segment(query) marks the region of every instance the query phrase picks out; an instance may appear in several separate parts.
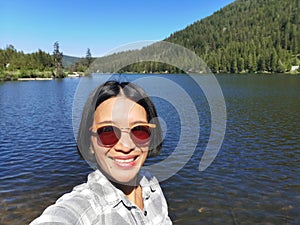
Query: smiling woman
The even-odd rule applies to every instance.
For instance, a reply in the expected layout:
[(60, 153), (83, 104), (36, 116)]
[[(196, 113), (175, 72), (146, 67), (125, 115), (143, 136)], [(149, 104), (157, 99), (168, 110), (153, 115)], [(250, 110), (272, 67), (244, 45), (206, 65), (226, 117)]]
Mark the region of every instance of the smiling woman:
[(114, 81), (108, 81), (96, 89), (90, 96), (85, 105), (78, 135), (78, 152), (96, 169), (88, 177), (88, 181), (74, 188), (72, 192), (64, 195), (53, 205), (47, 208), (42, 215), (31, 223), (32, 225), (53, 223), (58, 224), (122, 224), (127, 225), (140, 224), (172, 224), (168, 215), (167, 204), (157, 179), (150, 174), (140, 170), (147, 157), (159, 154), (162, 144), (162, 134), (155, 107), (146, 93), (139, 87), (131, 83), (121, 83)]

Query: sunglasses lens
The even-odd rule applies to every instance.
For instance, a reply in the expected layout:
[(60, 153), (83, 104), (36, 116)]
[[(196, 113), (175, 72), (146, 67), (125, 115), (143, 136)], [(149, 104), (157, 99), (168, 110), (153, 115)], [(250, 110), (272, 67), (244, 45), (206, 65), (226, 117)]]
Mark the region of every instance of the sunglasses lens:
[(119, 128), (112, 126), (106, 126), (99, 128), (97, 131), (99, 139), (101, 145), (106, 146), (114, 146), (119, 140), (120, 134), (121, 136), (121, 132)]
[[(101, 146), (107, 147), (111, 147), (117, 144), (121, 136), (121, 132), (120, 128), (113, 126), (109, 125), (111, 126), (105, 126), (101, 127), (97, 130), (98, 138), (98, 144)], [(140, 125), (133, 127), (130, 132), (130, 135), (133, 142), (138, 146), (144, 146), (148, 144), (150, 139), (151, 133), (151, 128), (148, 126), (143, 125)]]
[(148, 143), (150, 139), (151, 131), (150, 132), (150, 127), (146, 126), (137, 126), (131, 129), (131, 137), (135, 144), (139, 145), (143, 145), (148, 144)]

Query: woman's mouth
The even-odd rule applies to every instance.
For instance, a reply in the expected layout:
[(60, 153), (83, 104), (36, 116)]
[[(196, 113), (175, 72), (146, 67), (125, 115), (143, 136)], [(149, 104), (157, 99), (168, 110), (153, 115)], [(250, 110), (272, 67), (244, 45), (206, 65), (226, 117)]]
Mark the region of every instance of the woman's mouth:
[(120, 167), (124, 169), (129, 169), (135, 166), (136, 165), (136, 161), (138, 157), (139, 156), (127, 156), (125, 157), (114, 157), (112, 158), (115, 164), (119, 167)]

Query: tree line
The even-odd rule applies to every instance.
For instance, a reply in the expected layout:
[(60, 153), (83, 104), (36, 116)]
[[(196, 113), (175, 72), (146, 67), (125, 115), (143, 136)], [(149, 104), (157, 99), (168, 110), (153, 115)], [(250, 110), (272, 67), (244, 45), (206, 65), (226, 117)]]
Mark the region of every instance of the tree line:
[(81, 58), (77, 58), (77, 62), (71, 65), (67, 66), (63, 65), (63, 60), (64, 56), (60, 49), (59, 42), (55, 42), (53, 46), (53, 53), (51, 54), (45, 52), (39, 49), (37, 52), (26, 54), (22, 51), (18, 51), (13, 45), (9, 45), (4, 49), (0, 49), (0, 80), (12, 80), (20, 78), (33, 78), (37, 77), (48, 78), (63, 78), (69, 73), (76, 71), (84, 72), (88, 67), (90, 63), (94, 60), (91, 54), (90, 49), (87, 49), (86, 57)]

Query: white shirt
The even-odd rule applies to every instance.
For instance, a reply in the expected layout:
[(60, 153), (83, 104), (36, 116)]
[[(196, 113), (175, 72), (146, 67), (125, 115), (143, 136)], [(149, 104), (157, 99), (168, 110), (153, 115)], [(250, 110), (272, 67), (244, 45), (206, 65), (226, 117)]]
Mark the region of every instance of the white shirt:
[(51, 225), (49, 224), (61, 225), (115, 225), (171, 225), (172, 223), (168, 215), (168, 209), (166, 201), (159, 184), (156, 178), (148, 173), (140, 172), (139, 177), (141, 177), (140, 182), (144, 204), (144, 210), (142, 210), (129, 200), (122, 191), (113, 186), (109, 180), (98, 170), (89, 174), (87, 183), (82, 184), (75, 187), (72, 192), (66, 194), (59, 198), (56, 203), (45, 210), (42, 215), (33, 221), (30, 225)]

